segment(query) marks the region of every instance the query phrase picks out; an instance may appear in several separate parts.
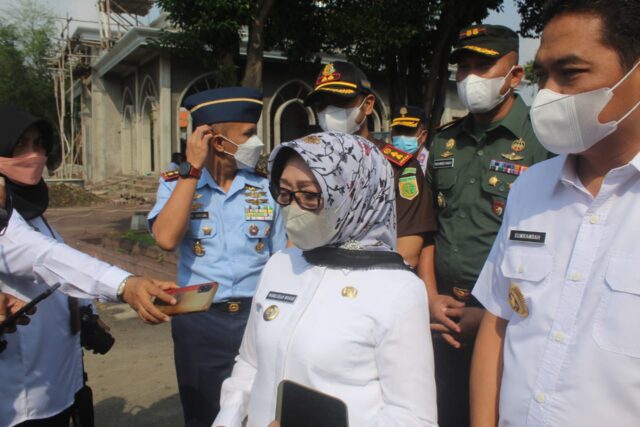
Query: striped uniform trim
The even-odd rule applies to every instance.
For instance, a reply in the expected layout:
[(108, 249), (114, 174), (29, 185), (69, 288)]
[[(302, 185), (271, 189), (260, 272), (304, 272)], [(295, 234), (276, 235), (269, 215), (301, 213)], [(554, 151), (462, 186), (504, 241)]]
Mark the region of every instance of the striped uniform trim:
[(400, 126), (413, 127), (417, 127), (421, 119), (417, 118), (407, 117), (403, 117), (401, 118), (397, 118), (393, 120), (391, 126)]
[(469, 45), (465, 46), (462, 46), (461, 49), (465, 49), (473, 51), (479, 53), (492, 56), (496, 56), (499, 55), (499, 52), (494, 50), (477, 46)]
[(343, 89), (327, 87), (326, 87), (318, 89), (320, 91), (332, 92), (342, 94), (353, 94), (357, 92), (353, 89)]
[(204, 102), (193, 107), (190, 111), (192, 113), (200, 108), (208, 106), (222, 103), (239, 102), (250, 102), (258, 104), (263, 106), (263, 101), (257, 99), (251, 98), (227, 98), (229, 99), (224, 99)]
[(315, 89), (316, 90), (320, 89), (328, 85), (337, 86), (344, 86), (352, 88), (357, 88), (357, 85), (352, 83), (345, 82), (331, 81), (333, 82), (329, 82), (321, 84), (316, 86)]

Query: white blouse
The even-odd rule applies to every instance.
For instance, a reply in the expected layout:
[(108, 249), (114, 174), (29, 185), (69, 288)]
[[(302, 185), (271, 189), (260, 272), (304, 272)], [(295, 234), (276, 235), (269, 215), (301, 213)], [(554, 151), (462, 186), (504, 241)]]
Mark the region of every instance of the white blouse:
[(433, 358), (426, 290), (421, 280), (409, 271), (373, 269), (358, 271), (314, 266), (306, 262), (299, 249), (291, 248), (274, 255), (266, 265), (253, 301), (252, 310), (232, 376), (222, 385), (221, 410), (213, 426), (239, 427), (247, 415), (249, 427), (264, 427), (275, 418), (277, 386), (284, 379), (289, 379), (341, 399), (348, 405), (350, 427), (367, 426), (437, 426), (436, 397)]

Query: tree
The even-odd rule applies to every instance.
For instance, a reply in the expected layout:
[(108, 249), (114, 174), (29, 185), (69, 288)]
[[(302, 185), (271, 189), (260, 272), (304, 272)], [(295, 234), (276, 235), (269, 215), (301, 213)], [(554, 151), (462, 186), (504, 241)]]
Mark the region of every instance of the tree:
[(543, 23), (541, 11), (542, 11), (547, 0), (516, 0), (517, 9), (522, 19), (519, 33), (524, 37), (538, 37), (542, 31)]
[(3, 103), (15, 105), (28, 111), (35, 115), (44, 117), (55, 123), (56, 113), (52, 79), (46, 62), (42, 59), (50, 55), (55, 28), (51, 11), (34, 0), (23, 0), (5, 12), (5, 19), (0, 20), (0, 98)]

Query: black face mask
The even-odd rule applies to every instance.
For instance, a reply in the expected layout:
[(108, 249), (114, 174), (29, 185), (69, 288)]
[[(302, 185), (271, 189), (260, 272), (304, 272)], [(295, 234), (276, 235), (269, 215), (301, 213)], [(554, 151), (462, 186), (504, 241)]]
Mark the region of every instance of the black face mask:
[[(39, 129), (48, 155), (51, 151), (53, 134), (53, 129), (49, 123), (13, 106), (1, 106), (0, 111), (0, 157), (11, 157), (21, 135), (29, 128), (34, 126)], [(5, 177), (7, 193), (12, 199), (14, 208), (24, 219), (31, 219), (42, 215), (48, 207), (49, 199), (48, 189), (43, 178), (36, 185), (28, 186), (16, 184)]]

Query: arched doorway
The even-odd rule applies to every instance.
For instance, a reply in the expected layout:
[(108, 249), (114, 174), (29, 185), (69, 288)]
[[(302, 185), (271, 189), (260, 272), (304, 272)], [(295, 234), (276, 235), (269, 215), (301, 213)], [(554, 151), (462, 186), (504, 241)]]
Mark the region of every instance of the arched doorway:
[(286, 82), (277, 89), (270, 98), (264, 110), (263, 117), (268, 119), (266, 125), (265, 134), (263, 138), (270, 151), (282, 142), (303, 136), (313, 131), (316, 121), (313, 111), (309, 107), (304, 107), (303, 102), (306, 96), (313, 90), (308, 84), (299, 79), (294, 79)]
[(210, 72), (199, 75), (188, 83), (178, 98), (178, 101), (176, 107), (176, 114), (177, 126), (175, 127), (176, 131), (176, 136), (172, 150), (175, 151), (184, 152), (184, 147), (186, 143), (186, 140), (190, 135), (192, 131), (190, 115), (186, 109), (182, 108), (182, 104), (185, 98), (195, 93), (219, 87), (214, 77), (214, 74)]
[(139, 155), (138, 166), (138, 171), (142, 173), (156, 172), (162, 170), (162, 165), (157, 164), (160, 157), (157, 134), (157, 94), (156, 87), (150, 76), (146, 76), (143, 81), (139, 98), (142, 102), (140, 108), (140, 131), (138, 140), (141, 144), (137, 151)]

